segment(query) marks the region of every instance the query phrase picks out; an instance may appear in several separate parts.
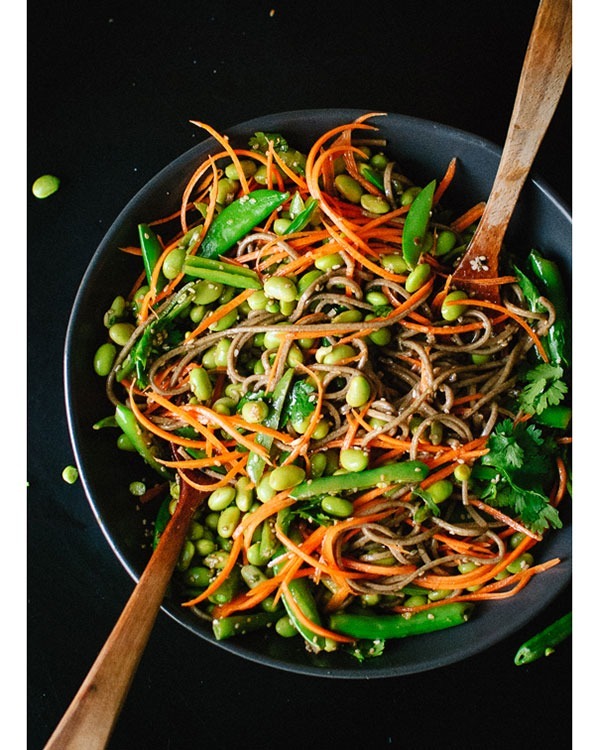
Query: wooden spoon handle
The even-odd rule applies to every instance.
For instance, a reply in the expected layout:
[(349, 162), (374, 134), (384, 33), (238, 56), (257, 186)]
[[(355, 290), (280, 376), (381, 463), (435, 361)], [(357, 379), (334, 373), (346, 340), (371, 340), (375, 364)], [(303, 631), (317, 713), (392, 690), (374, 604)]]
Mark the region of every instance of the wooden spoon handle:
[(471, 272), (471, 260), (477, 257), (486, 257), (489, 271), (480, 275), (494, 278), (497, 274), (497, 256), (513, 211), (540, 145), (552, 118), (571, 70), (572, 58), (572, 38), (571, 0), (541, 0), (528, 46), (506, 139), (499, 166), (486, 207), (470, 247), (454, 276), (455, 280), (476, 275)]
[(105, 748), (120, 712), (157, 616), (180, 552), (191, 517), (197, 506), (197, 502), (183, 502), (181, 497), (177, 509), (166, 528), (157, 547), (111, 633), (70, 705), (46, 745), (44, 750), (100, 750)]
[(512, 213), (525, 180), (555, 111), (571, 69), (571, 0), (541, 0), (525, 59), (524, 65), (509, 126), (507, 139), (489, 201), (490, 215), (486, 218), (489, 225), (506, 225)]

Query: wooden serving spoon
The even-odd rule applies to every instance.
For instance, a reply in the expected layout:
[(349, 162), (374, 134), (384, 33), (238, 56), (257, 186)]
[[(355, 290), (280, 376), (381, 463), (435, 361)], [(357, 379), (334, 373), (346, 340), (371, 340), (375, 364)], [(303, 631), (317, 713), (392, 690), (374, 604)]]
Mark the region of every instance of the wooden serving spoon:
[(192, 516), (206, 495), (182, 481), (176, 510), (166, 527), (154, 552), (118, 620), (73, 700), (45, 746), (45, 750), (103, 750), (107, 745), (125, 700), (141, 657), (147, 643), (181, 550)]
[(497, 174), (481, 219), (464, 256), (452, 277), (454, 287), (495, 302), (500, 300), (499, 284), (481, 282), (486, 279), (498, 278), (499, 256), (508, 224), (539, 147), (556, 109), (571, 70), (572, 60), (572, 38), (571, 0), (541, 0), (539, 5), (521, 73), (517, 94)]

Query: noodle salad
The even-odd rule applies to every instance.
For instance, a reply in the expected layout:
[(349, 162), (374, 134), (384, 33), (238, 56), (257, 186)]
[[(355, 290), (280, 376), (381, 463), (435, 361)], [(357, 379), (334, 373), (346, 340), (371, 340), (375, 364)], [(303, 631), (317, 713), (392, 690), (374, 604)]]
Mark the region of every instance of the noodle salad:
[(455, 159), (426, 185), (416, 185), (389, 153), (369, 114), (326, 131), (303, 154), (281, 133), (249, 133), (247, 148), (236, 148), (211, 126), (196, 122), (220, 146), (199, 164), (181, 193), (180, 211), (139, 224), (139, 244), (121, 249), (140, 257), (140, 274), (104, 314), (107, 339), (99, 345), (94, 364), (113, 410), (95, 428), (118, 427), (118, 447), (140, 453), (150, 474), (129, 487), (142, 503), (155, 505), (154, 547), (175, 511), (182, 485), (204, 496), (193, 518), (172, 580), (180, 602), (209, 623), (217, 640), (264, 630), (266, 637), (301, 638), (309, 651), (345, 651), (361, 660), (381, 653), (386, 641), (466, 623), (479, 602), (510, 597), (561, 560), (536, 561), (536, 544), (561, 525), (560, 505), (570, 493), (570, 338), (566, 292), (557, 264), (534, 248), (526, 258), (504, 257), (500, 304), (453, 288), (452, 277), (485, 208), (481, 202), (454, 216), (443, 205), (458, 166)]

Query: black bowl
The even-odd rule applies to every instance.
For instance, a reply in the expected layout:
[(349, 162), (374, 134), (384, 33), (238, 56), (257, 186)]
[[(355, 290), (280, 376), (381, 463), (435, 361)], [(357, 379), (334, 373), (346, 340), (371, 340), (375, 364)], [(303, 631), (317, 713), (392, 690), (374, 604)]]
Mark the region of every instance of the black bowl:
[[(69, 429), (79, 471), (89, 502), (109, 544), (132, 577), (137, 581), (149, 556), (148, 529), (156, 509), (139, 510), (133, 501), (127, 486), (146, 471), (139, 457), (116, 450), (113, 430), (92, 430), (92, 425), (111, 411), (104, 392), (104, 384), (92, 369), (94, 351), (106, 336), (101, 317), (116, 295), (126, 292), (139, 270), (139, 264), (117, 248), (137, 242), (137, 224), (177, 209), (183, 188), (194, 169), (208, 154), (222, 150), (215, 140), (210, 138), (180, 156), (158, 174), (126, 205), (94, 254), (78, 291), (67, 331), (64, 366), (66, 403)], [(571, 576), (571, 528), (567, 521), (563, 529), (550, 535), (536, 551), (536, 560), (561, 557), (562, 563), (534, 579), (514, 598), (489, 604), (481, 602), (470, 622), (464, 626), (387, 644), (383, 655), (360, 664), (346, 654), (309, 655), (299, 639), (284, 639), (255, 634), (217, 643), (208, 625), (168, 595), (162, 609), (184, 627), (217, 646), (239, 656), (274, 668), (321, 677), (360, 679), (397, 676), (435, 669), (481, 652), (520, 629), (543, 610), (569, 583)], [(442, 177), (452, 156), (458, 158), (457, 174), (444, 199), (445, 206), (459, 212), (488, 197), (499, 161), (500, 148), (478, 137), (437, 123), (394, 114), (372, 119), (388, 142), (388, 150), (416, 182)], [(571, 218), (568, 210), (548, 186), (532, 175), (524, 189), (506, 238), (514, 251), (525, 253), (534, 248), (560, 261), (569, 274), (571, 263)], [(332, 127), (352, 121), (364, 111), (327, 109), (288, 112), (259, 118), (241, 124), (227, 131), (233, 145), (246, 147), (248, 138), (256, 131), (281, 132), (299, 149), (307, 149), (314, 139)]]

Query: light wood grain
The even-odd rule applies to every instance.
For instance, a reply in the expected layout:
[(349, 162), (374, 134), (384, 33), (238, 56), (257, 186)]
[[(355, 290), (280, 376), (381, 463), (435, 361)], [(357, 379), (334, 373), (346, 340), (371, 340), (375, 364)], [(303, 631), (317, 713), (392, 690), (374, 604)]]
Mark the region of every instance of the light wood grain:
[(125, 700), (162, 603), (181, 550), (191, 518), (202, 499), (203, 495), (183, 482), (176, 511), (170, 520), (148, 564), (113, 629), (73, 700), (46, 745), (44, 750), (100, 750), (106, 747)]
[(571, 0), (542, 0), (539, 5), (525, 57), (509, 127), (498, 170), (482, 217), (465, 255), (453, 275), (454, 286), (487, 299), (500, 301), (499, 285), (480, 284), (481, 279), (498, 277), (499, 257), (506, 231), (523, 187), (562, 94), (572, 66), (572, 17)]

